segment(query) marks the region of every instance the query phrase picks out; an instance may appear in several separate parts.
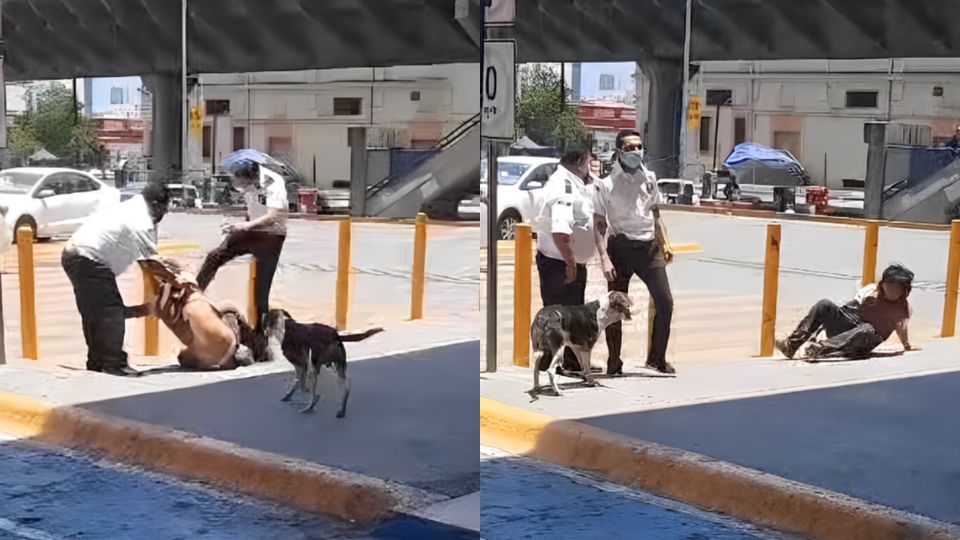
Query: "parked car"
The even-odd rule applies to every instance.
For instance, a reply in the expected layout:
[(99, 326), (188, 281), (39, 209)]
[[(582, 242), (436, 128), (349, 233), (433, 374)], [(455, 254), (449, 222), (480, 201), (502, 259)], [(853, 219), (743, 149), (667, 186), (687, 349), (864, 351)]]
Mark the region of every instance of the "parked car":
[[(524, 156), (506, 156), (498, 158), (497, 225), (498, 236), (502, 240), (514, 239), (516, 223), (531, 222), (538, 207), (538, 197), (542, 196), (542, 189), (550, 176), (557, 168), (559, 160), (555, 158)], [(487, 199), (485, 195), (487, 188), (486, 174), (481, 179), (481, 229), (485, 231)]]
[(9, 235), (23, 225), (31, 228), (35, 239), (44, 239), (72, 233), (91, 215), (102, 207), (120, 202), (120, 194), (118, 190), (105, 184), (86, 172), (64, 168), (23, 167), (0, 171), (0, 208)]

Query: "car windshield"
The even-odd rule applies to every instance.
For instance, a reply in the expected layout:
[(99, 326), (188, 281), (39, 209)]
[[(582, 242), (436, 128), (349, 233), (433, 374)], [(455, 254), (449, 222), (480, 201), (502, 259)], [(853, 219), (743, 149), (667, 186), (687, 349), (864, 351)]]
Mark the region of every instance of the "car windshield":
[(516, 162), (504, 161), (500, 161), (497, 166), (498, 180), (498, 185), (512, 185), (516, 184), (526, 171), (530, 168), (530, 164)]
[(44, 176), (39, 173), (20, 171), (4, 171), (0, 173), (0, 192), (15, 193), (26, 193)]

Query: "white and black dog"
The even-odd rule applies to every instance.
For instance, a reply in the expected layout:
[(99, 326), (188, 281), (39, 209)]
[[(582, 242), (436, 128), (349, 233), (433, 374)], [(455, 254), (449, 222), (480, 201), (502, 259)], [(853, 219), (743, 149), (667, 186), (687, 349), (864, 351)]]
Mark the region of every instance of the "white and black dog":
[(631, 320), (630, 310), (632, 303), (629, 297), (623, 292), (612, 291), (600, 299), (581, 305), (568, 306), (556, 305), (544, 307), (536, 315), (531, 326), (531, 339), (536, 359), (533, 366), (534, 380), (533, 393), (539, 392), (539, 371), (546, 370), (549, 376), (551, 386), (558, 396), (562, 395), (554, 379), (554, 369), (563, 357), (565, 347), (569, 347), (575, 354), (580, 364), (585, 381), (589, 384), (593, 384), (590, 372), (590, 362), (592, 349), (606, 327), (622, 320)]
[(295, 377), (282, 400), (287, 402), (298, 389), (311, 392), (311, 401), (301, 412), (311, 412), (319, 399), (318, 384), (321, 367), (328, 367), (335, 373), (340, 393), (340, 407), (336, 415), (338, 419), (344, 417), (350, 389), (346, 374), (347, 362), (346, 352), (343, 343), (364, 340), (384, 330), (380, 328), (374, 328), (358, 334), (340, 334), (335, 328), (317, 323), (300, 323), (294, 320), (286, 310), (274, 309), (269, 312), (265, 334), (267, 339), (267, 355), (272, 360), (284, 358), (295, 366)]

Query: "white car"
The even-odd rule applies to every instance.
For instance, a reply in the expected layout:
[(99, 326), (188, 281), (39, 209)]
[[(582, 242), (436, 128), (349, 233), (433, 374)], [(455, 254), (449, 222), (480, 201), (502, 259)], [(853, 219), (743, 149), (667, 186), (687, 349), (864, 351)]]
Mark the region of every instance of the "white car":
[(72, 233), (91, 215), (103, 206), (119, 202), (120, 195), (118, 190), (105, 184), (86, 172), (63, 168), (24, 167), (0, 171), (0, 211), (3, 215), (7, 233), (12, 236), (20, 226), (29, 226), (33, 231), (35, 239), (44, 239)]
[[(542, 189), (550, 176), (557, 168), (559, 160), (555, 158), (523, 156), (504, 156), (497, 159), (498, 175), (497, 208), (498, 219), (496, 224), (499, 240), (510, 240), (514, 238), (516, 223), (531, 222), (538, 207), (538, 199), (542, 194)], [(487, 200), (486, 195), (487, 189), (486, 174), (481, 178), (481, 231), (486, 231)], [(485, 245), (486, 234), (482, 234), (482, 245)]]

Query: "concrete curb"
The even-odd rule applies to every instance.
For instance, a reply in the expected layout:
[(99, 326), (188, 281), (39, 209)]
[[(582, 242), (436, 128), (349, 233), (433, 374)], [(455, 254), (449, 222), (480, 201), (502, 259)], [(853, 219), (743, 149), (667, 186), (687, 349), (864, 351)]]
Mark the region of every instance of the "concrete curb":
[(111, 459), (192, 480), (206, 482), (219, 487), (270, 500), (306, 511), (324, 513), (351, 520), (370, 521), (398, 512), (408, 512), (420, 507), (442, 501), (444, 497), (406, 486), (267, 452), (245, 448), (229, 443), (177, 430), (155, 426), (89, 411), (79, 407), (57, 407), (37, 399), (0, 391), (0, 431), (16, 436), (58, 446), (103, 454)]
[(943, 540), (960, 538), (960, 527), (875, 504), (694, 453), (624, 436), (570, 420), (559, 420), (480, 397), (480, 424), (481, 444), (514, 453), (600, 474), (613, 481), (768, 527), (821, 539), (854, 540), (906, 539), (932, 539)]
[[(856, 226), (864, 226), (871, 221), (866, 219), (804, 214), (788, 214), (765, 210), (757, 210), (721, 207), (711, 207), (680, 205), (662, 205), (663, 209), (669, 211), (723, 215), (761, 219), (774, 219), (784, 221), (801, 221)], [(895, 228), (932, 231), (950, 231), (950, 225), (889, 221), (878, 220), (880, 226)]]

